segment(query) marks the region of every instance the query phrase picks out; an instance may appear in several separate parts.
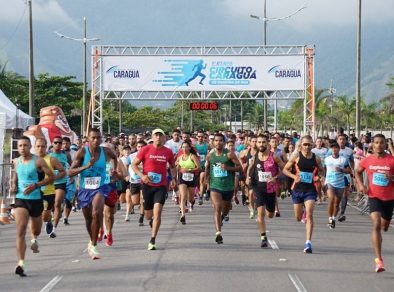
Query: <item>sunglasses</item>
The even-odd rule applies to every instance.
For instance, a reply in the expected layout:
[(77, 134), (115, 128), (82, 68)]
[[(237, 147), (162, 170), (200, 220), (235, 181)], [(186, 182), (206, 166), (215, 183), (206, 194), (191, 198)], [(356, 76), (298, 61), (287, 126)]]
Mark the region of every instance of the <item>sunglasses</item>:
[(53, 144), (62, 144), (62, 141), (54, 141)]
[(312, 144), (308, 143), (304, 143), (301, 145), (306, 147), (310, 146), (311, 148)]
[(196, 136), (199, 138), (203, 138), (203, 136)]

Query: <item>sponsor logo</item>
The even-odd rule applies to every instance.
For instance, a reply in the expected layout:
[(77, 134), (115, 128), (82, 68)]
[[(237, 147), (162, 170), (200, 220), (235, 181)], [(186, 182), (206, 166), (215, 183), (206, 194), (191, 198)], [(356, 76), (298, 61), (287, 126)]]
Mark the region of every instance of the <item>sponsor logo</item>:
[(298, 69), (284, 68), (279, 65), (277, 65), (268, 70), (268, 73), (274, 74), (275, 78), (298, 78), (302, 77), (301, 73), (301, 69)]
[(113, 78), (122, 78), (135, 79), (140, 77), (139, 74), (139, 70), (133, 69), (120, 69), (118, 65), (117, 65), (109, 68), (106, 72), (107, 74), (111, 74)]

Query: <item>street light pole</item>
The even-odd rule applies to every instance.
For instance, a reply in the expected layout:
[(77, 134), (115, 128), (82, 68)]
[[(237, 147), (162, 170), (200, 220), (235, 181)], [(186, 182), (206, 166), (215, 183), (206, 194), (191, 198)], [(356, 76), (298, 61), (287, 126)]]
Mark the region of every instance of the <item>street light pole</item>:
[(32, 17), (32, 2), (33, 1), (29, 0), (27, 1), (29, 13), (28, 21), (29, 43), (29, 115), (33, 117), (34, 113), (34, 75), (33, 54), (33, 38)]
[(356, 63), (356, 127), (355, 127), (357, 137), (360, 137), (360, 116), (361, 98), (360, 94), (361, 84), (360, 75), (361, 77), (361, 16), (362, 0), (358, 0), (358, 12), (357, 33), (357, 42)]
[(83, 43), (83, 95), (82, 99), (83, 103), (82, 110), (82, 127), (81, 136), (85, 136), (86, 127), (87, 99), (87, 46), (87, 42), (93, 41), (97, 41), (100, 39), (98, 38), (87, 38), (87, 32), (86, 17), (83, 18), (84, 24), (84, 33), (83, 38), (75, 38), (64, 35), (58, 32), (55, 32), (59, 37), (81, 42)]

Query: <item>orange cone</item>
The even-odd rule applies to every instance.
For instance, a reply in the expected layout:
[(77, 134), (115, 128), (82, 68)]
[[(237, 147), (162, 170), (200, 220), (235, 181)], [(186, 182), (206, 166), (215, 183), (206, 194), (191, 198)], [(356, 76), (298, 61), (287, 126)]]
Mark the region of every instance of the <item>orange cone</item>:
[(0, 216), (0, 222), (4, 224), (10, 224), (10, 222), (8, 216), (8, 210), (6, 205), (4, 201), (4, 198), (2, 201), (1, 199)]

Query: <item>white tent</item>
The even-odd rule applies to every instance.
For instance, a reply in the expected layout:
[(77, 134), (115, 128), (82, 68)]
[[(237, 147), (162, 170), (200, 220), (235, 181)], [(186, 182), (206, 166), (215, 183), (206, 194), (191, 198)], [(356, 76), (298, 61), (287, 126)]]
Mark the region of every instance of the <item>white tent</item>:
[(16, 106), (12, 103), (2, 91), (0, 88), (0, 113), (5, 113), (6, 116), (5, 129), (20, 128), (26, 129), (25, 128), (30, 125), (33, 125), (35, 121), (33, 117), (32, 117), (20, 110), (19, 109), (17, 110)]

